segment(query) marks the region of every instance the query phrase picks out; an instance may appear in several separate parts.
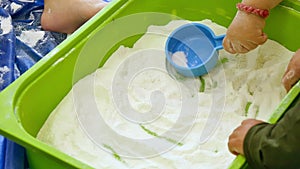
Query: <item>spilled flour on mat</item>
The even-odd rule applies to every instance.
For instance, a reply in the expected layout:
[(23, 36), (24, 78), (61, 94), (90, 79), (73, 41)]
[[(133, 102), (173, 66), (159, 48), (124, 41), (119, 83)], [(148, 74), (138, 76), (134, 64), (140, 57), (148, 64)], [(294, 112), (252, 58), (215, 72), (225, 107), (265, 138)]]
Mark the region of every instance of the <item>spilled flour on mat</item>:
[(13, 1), (10, 5), (10, 7), (12, 11), (12, 13), (14, 13), (18, 10), (22, 8), (22, 5), (18, 4), (14, 2)]
[(37, 31), (31, 30), (29, 31), (22, 31), (21, 36), (20, 34), (19, 39), (23, 41), (26, 44), (31, 47), (35, 47), (37, 42), (42, 39), (43, 39), (45, 35), (45, 31)]
[[(116, 90), (120, 89), (123, 85), (128, 86), (126, 92), (132, 109), (144, 114), (151, 109), (151, 93), (158, 90), (164, 92), (165, 102), (161, 116), (155, 121), (141, 125), (124, 119), (120, 114), (115, 106), (112, 90), (114, 75), (121, 64), (134, 55), (140, 55), (146, 59), (138, 62), (129, 62), (122, 73), (124, 78), (128, 75), (134, 64), (143, 67), (149, 62), (159, 65), (165, 65), (165, 56), (163, 52), (150, 54), (144, 51), (154, 48), (164, 52), (164, 46), (167, 36), (153, 36), (153, 33), (168, 35), (175, 29), (188, 21), (173, 21), (164, 26), (150, 26), (147, 33), (131, 48), (121, 46), (109, 59), (102, 68), (87, 76), (75, 84), (71, 92), (70, 91), (51, 114), (37, 135), (38, 139), (95, 168), (126, 168), (147, 169), (151, 168), (164, 169), (184, 169), (188, 168), (207, 169), (223, 169), (229, 166), (235, 157), (228, 150), (227, 145), (228, 137), (232, 131), (236, 127), (246, 118), (256, 118), (266, 121), (285, 95), (285, 91), (281, 84), (281, 78), (290, 58), (293, 53), (274, 41), (268, 40), (265, 44), (246, 54), (234, 55), (228, 53), (223, 50), (219, 51), (220, 61), (210, 74), (195, 79), (199, 91), (190, 95), (188, 87), (179, 88), (184, 82), (190, 80), (185, 78), (174, 80), (164, 72), (152, 70), (137, 73), (134, 79), (129, 82), (130, 86), (119, 81)], [(164, 141), (176, 145), (173, 149), (151, 158), (132, 159), (121, 156), (112, 142), (108, 142), (99, 147), (81, 128), (76, 111), (85, 111), (88, 119), (92, 101), (96, 103), (98, 109), (107, 125), (115, 132), (132, 139), (156, 137)], [(192, 129), (184, 139), (177, 143), (167, 137), (158, 137), (164, 132), (168, 130), (176, 121), (179, 116), (183, 97), (189, 99), (197, 97), (198, 114)], [(218, 35), (224, 34), (227, 29), (208, 20), (198, 21), (208, 26)], [(74, 94), (75, 88), (82, 96), (83, 102), (76, 103), (80, 107), (74, 107)], [(94, 86), (94, 97), (87, 97), (86, 92), (91, 81)], [(211, 113), (215, 113), (219, 119), (214, 119), (207, 125)], [(206, 125), (215, 127), (211, 133), (205, 129)], [(208, 135), (203, 140), (199, 139), (203, 133)], [(153, 104), (158, 103), (162, 100), (154, 100)], [(125, 101), (122, 105), (127, 105)], [(130, 147), (135, 145), (127, 145)]]
[(5, 74), (9, 72), (11, 70), (6, 66), (2, 67), (0, 67), (0, 84), (3, 84), (4, 82), (4, 78), (3, 78)]
[(13, 28), (11, 21), (11, 17), (1, 17), (0, 15), (0, 33), (3, 34), (8, 34)]

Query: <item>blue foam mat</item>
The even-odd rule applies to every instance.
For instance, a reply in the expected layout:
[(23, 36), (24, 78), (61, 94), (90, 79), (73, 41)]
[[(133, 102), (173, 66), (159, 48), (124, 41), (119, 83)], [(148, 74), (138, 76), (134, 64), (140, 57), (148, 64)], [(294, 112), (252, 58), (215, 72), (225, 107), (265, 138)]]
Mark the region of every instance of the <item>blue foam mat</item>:
[[(43, 9), (44, 1), (42, 0), (0, 0), (0, 92), (4, 89), (22, 74), (26, 71), (60, 43), (66, 38), (66, 34), (54, 33), (56, 32), (43, 31), (41, 27), (40, 20)], [(25, 149), (21, 146), (0, 135), (0, 169), (23, 169), (28, 168), (26, 157)], [(38, 37), (34, 43), (29, 41), (34, 37)], [(26, 38), (26, 35), (31, 38)]]

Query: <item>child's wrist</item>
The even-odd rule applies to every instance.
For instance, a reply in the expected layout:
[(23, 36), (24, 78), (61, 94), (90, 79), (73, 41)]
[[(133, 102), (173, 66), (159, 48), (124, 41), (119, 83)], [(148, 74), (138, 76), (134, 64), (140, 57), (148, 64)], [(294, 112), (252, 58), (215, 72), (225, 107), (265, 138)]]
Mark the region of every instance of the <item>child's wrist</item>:
[(242, 0), (241, 3), (257, 8), (261, 9), (265, 9), (270, 10), (279, 4), (282, 0)]
[(269, 10), (267, 9), (262, 9), (249, 5), (247, 5), (243, 3), (237, 3), (236, 6), (239, 11), (242, 11), (249, 14), (253, 14), (258, 16), (262, 18), (267, 18), (269, 15)]

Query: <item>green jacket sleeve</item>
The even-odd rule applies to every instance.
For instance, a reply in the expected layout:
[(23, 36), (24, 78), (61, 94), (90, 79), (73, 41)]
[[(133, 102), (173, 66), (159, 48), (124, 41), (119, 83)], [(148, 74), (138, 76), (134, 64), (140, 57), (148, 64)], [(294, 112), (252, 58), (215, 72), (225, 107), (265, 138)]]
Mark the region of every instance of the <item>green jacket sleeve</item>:
[(279, 168), (280, 169), (286, 168), (291, 169), (296, 168), (300, 169), (300, 95), (296, 98), (280, 120), (275, 124), (262, 123), (255, 126), (250, 129), (247, 134), (244, 141), (244, 151), (247, 162), (250, 167), (254, 169), (268, 168), (273, 169)]

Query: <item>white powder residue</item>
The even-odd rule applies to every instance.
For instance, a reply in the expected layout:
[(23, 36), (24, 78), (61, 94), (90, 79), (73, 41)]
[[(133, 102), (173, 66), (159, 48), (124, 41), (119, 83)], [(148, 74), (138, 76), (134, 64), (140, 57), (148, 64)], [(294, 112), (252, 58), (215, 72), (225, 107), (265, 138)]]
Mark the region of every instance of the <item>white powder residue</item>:
[(18, 0), (21, 2), (34, 2), (36, 0)]
[[(209, 74), (202, 76), (202, 80), (187, 78), (175, 80), (159, 70), (154, 69), (137, 72), (131, 72), (134, 67), (147, 68), (147, 64), (165, 66), (164, 44), (168, 36), (154, 36), (161, 32), (167, 34), (188, 21), (173, 21), (164, 26), (150, 26), (151, 33), (143, 35), (136, 43), (132, 49), (122, 46), (109, 58), (103, 67), (79, 81), (55, 109), (51, 114), (37, 135), (38, 139), (95, 168), (106, 168), (143, 169), (147, 168), (180, 169), (190, 168), (205, 169), (223, 169), (228, 167), (236, 157), (228, 151), (227, 144), (228, 138), (232, 131), (246, 118), (255, 118), (263, 120), (267, 120), (285, 95), (285, 91), (281, 83), (281, 78), (288, 63), (293, 53), (274, 41), (270, 40), (256, 49), (246, 54), (232, 55), (223, 50), (219, 50), (219, 58), (223, 60), (222, 64), (218, 64)], [(154, 133), (161, 134), (170, 129), (177, 121), (180, 113), (183, 98), (193, 99), (196, 95), (199, 98), (196, 103), (199, 113), (195, 120), (195, 124), (182, 143), (169, 151), (160, 154), (152, 158), (135, 159), (118, 156), (119, 152), (109, 153), (95, 143), (83, 130), (79, 121), (77, 112), (80, 110), (85, 112), (84, 116), (87, 120), (92, 114), (91, 103), (95, 102), (97, 109), (106, 123), (114, 132), (132, 139), (153, 137), (138, 124), (133, 123), (121, 116), (116, 107), (112, 92), (117, 91), (122, 92), (123, 85), (130, 104), (126, 102), (120, 102), (144, 114), (151, 109), (151, 93), (158, 90), (163, 92), (165, 100), (165, 105), (159, 119), (143, 126)], [(200, 136), (207, 131), (206, 126), (213, 109), (217, 112), (219, 119), (214, 119), (207, 125), (216, 127), (213, 132), (204, 142), (200, 142)], [(205, 82), (205, 88), (200, 93), (199, 88), (195, 93), (190, 93), (189, 86), (178, 87), (189, 80), (195, 80), (199, 85)], [(208, 20), (199, 21), (209, 27), (217, 34), (224, 34), (227, 29)], [(120, 73), (121, 78), (126, 79), (130, 74), (134, 74), (134, 78), (128, 84), (120, 80), (116, 80), (116, 73), (121, 68), (120, 64), (125, 66)], [(125, 144), (129, 147), (136, 147), (130, 150), (136, 152), (139, 145)], [(114, 147), (112, 142), (108, 142), (109, 152), (113, 152)], [(164, 99), (156, 99), (153, 103), (161, 103)], [(190, 111), (185, 109), (183, 118), (188, 118), (186, 114)], [(94, 129), (106, 134), (110, 131)], [(159, 49), (150, 53), (146, 53), (150, 49)], [(92, 96), (87, 92), (92, 87)], [(88, 123), (91, 128), (96, 127), (92, 123)], [(132, 56), (138, 56), (137, 58), (130, 60)], [(114, 142), (121, 141), (113, 138)], [(154, 149), (160, 146), (158, 145), (152, 148)], [(114, 89), (113, 83), (117, 84)]]
[(49, 15), (52, 11), (51, 8), (48, 8), (47, 12)]
[(23, 6), (14, 2), (13, 1), (10, 5), (11, 9), (13, 13), (20, 9), (20, 8)]
[(12, 24), (11, 17), (1, 17), (0, 15), (0, 27), (1, 25), (0, 29), (2, 30), (2, 34), (8, 34), (13, 28)]
[(4, 82), (3, 76), (8, 72), (11, 70), (6, 66), (2, 67), (0, 67), (0, 83), (3, 84)]
[(44, 37), (45, 33), (44, 31), (22, 31), (22, 32), (19, 38), (20, 38), (20, 40), (24, 42), (26, 44), (31, 47), (34, 47), (38, 41)]
[(176, 65), (184, 67), (188, 67), (187, 63), (188, 61), (184, 52), (180, 51), (179, 52), (175, 52), (172, 56), (172, 58), (171, 56), (172, 60)]

